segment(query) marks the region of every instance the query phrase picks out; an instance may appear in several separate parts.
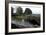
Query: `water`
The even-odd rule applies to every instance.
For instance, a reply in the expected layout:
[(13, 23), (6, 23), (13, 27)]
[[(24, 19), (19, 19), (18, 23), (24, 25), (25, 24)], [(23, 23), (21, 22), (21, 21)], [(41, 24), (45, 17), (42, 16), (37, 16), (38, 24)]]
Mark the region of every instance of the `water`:
[[(12, 23), (15, 24), (15, 25), (23, 28), (23, 27), (26, 28), (34, 28), (34, 25), (30, 22), (29, 22), (24, 19), (20, 20), (12, 20)], [(37, 26), (36, 24), (35, 26)]]

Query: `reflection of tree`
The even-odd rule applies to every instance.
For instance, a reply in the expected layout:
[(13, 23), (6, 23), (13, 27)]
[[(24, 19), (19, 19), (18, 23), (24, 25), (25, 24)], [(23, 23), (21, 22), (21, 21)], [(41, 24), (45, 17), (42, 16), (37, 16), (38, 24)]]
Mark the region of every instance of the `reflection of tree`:
[(23, 11), (21, 7), (18, 7), (16, 13), (16, 15), (22, 15), (22, 11)]
[(32, 12), (29, 8), (26, 8), (24, 13), (25, 15), (29, 15), (33, 13)]

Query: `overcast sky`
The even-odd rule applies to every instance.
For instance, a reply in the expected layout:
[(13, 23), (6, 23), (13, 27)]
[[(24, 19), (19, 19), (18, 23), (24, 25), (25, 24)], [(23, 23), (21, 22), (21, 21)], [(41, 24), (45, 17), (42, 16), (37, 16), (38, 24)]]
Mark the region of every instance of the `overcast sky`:
[(13, 6), (14, 10), (13, 13), (16, 13), (16, 9), (20, 6), (23, 10), (23, 14), (25, 10), (27, 8), (28, 8), (32, 10), (32, 14), (40, 14), (42, 10), (42, 5), (35, 5), (23, 4), (10, 4), (12, 8)]

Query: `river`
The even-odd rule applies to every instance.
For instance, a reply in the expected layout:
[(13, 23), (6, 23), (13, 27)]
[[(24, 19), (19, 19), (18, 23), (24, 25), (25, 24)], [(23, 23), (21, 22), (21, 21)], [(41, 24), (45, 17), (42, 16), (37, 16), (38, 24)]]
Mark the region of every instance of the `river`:
[[(12, 20), (11, 23), (14, 24), (13, 27), (15, 25), (21, 28), (31, 28), (38, 27), (38, 25), (34, 25), (30, 22), (25, 20), (26, 19), (21, 19), (23, 20)], [(16, 28), (16, 27), (15, 26), (15, 28)]]

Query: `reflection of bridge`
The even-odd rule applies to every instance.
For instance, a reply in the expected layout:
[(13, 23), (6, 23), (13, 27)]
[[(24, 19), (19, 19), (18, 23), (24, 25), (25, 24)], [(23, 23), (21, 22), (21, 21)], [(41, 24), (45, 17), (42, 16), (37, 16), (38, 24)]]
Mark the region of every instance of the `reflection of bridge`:
[(28, 18), (33, 19), (33, 17), (31, 16), (26, 16), (28, 15), (24, 16), (16, 16), (16, 18), (21, 19), (30, 19)]
[(32, 15), (27, 15), (25, 16), (16, 16), (17, 19), (23, 19), (32, 20), (36, 20), (38, 22), (40, 19), (40, 17), (30, 16)]

